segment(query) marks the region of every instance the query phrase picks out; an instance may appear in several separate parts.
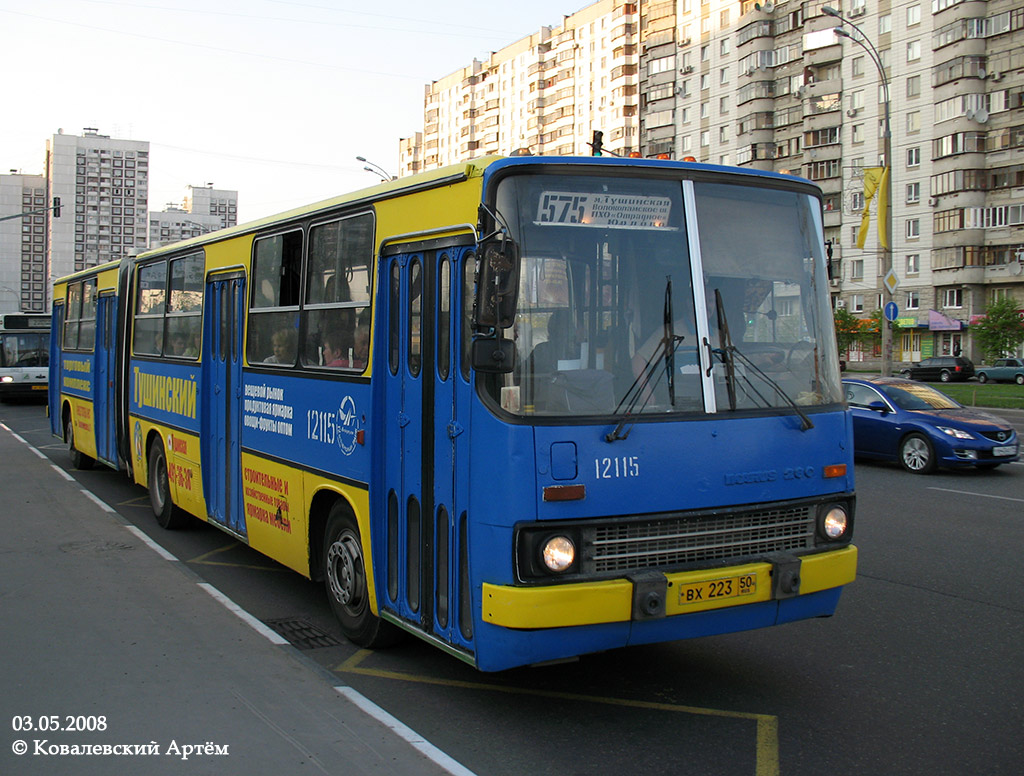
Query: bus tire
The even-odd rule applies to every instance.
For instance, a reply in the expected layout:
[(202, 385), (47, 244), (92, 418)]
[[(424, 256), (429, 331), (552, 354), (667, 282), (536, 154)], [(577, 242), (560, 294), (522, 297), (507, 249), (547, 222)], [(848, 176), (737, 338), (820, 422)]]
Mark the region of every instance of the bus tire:
[(346, 637), (356, 645), (367, 648), (378, 648), (392, 645), (398, 641), (401, 635), (400, 629), (373, 614), (370, 606), (366, 567), (359, 530), (354, 517), (340, 500), (332, 506), (328, 517), (323, 546), (323, 563), (325, 587), (330, 605)]
[(170, 490), (167, 461), (162, 441), (157, 437), (150, 446), (148, 460), (148, 486), (151, 504), (155, 516), (158, 523), (162, 528), (170, 530), (182, 527), (187, 521), (187, 516), (175, 507)]
[(72, 467), (76, 469), (83, 470), (91, 469), (96, 461), (93, 458), (80, 452), (75, 446), (73, 422), (69, 411), (64, 418), (64, 434)]

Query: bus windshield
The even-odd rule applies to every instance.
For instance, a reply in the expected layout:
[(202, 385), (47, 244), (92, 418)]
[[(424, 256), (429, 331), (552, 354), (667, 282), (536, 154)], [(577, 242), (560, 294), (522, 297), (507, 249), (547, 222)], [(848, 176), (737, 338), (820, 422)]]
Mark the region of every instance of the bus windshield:
[(6, 367), (11, 368), (24, 367), (30, 368), (34, 367), (47, 366), (49, 362), (49, 332), (2, 332), (0, 336), (0, 367)]
[(588, 175), (516, 175), (499, 182), (495, 203), (497, 217), (517, 243), (521, 260), (515, 324), (503, 334), (516, 343), (516, 370), (484, 385), (507, 412), (529, 416), (647, 415), (678, 412), (726, 412), (835, 404), (841, 400), (838, 363), (825, 276), (819, 200), (810, 193), (748, 182), (728, 183)]

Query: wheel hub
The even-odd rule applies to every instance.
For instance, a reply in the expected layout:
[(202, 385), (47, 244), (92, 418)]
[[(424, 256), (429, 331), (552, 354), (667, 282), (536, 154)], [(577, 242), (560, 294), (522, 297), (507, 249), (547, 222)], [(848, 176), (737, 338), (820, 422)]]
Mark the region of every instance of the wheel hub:
[(356, 609), (360, 603), (363, 585), (362, 567), (356, 538), (348, 534), (343, 534), (329, 547), (327, 555), (327, 573), (331, 591), (336, 600), (344, 606)]

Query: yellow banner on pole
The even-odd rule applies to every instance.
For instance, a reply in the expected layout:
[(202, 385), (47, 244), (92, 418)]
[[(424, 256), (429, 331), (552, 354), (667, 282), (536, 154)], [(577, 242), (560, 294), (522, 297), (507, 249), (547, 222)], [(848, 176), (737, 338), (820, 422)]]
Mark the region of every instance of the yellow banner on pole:
[(857, 236), (856, 245), (857, 249), (863, 249), (866, 239), (870, 222), (870, 205), (876, 194), (878, 195), (877, 214), (878, 241), (883, 248), (888, 249), (889, 243), (887, 224), (887, 217), (889, 202), (889, 175), (890, 171), (888, 167), (873, 167), (864, 169), (864, 191), (865, 203), (860, 227)]

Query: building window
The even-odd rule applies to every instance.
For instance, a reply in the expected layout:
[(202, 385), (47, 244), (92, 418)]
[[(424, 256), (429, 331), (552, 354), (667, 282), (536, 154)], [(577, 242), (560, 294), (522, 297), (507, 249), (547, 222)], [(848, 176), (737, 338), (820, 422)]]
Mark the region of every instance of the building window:
[(864, 310), (863, 294), (854, 294), (851, 298), (851, 311), (855, 313), (862, 313)]
[(851, 273), (851, 280), (863, 280), (864, 266), (864, 261), (859, 259), (850, 261)]
[(908, 134), (912, 133), (916, 133), (920, 131), (920, 111), (911, 111), (906, 114), (906, 130)]
[(906, 219), (906, 228), (905, 233), (907, 239), (916, 239), (920, 237), (920, 219)]
[(912, 183), (906, 185), (906, 202), (909, 204), (919, 203), (920, 199), (920, 183), (918, 182)]
[(943, 308), (956, 309), (962, 308), (963, 296), (963, 292), (962, 288), (948, 288), (942, 290), (942, 304)]
[(920, 308), (920, 291), (908, 291), (906, 297), (906, 310), (916, 310)]
[(908, 254), (906, 257), (906, 275), (917, 275), (920, 271), (920, 254)]
[(909, 27), (920, 23), (921, 15), (921, 9), (919, 4), (917, 5), (912, 5), (907, 8), (907, 26)]
[(921, 161), (920, 148), (918, 147), (912, 147), (907, 149), (907, 167), (912, 168), (920, 166)]
[(906, 93), (908, 98), (914, 98), (920, 96), (921, 90), (921, 79), (920, 75), (916, 75), (910, 76), (906, 79)]
[(919, 60), (921, 56), (921, 51), (920, 40), (914, 40), (912, 41), (908, 41), (906, 45), (906, 61), (911, 62)]

